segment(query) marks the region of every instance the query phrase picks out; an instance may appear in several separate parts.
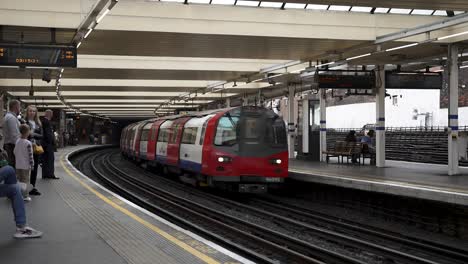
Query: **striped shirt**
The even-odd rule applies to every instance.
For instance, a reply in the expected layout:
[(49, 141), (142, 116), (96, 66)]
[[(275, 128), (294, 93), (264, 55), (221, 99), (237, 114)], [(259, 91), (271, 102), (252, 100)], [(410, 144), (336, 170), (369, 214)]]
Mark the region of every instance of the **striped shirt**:
[(15, 165), (16, 169), (21, 169), (28, 170), (33, 168), (34, 166), (33, 151), (32, 144), (29, 140), (21, 138), (17, 140), (15, 147), (14, 152), (16, 163)]

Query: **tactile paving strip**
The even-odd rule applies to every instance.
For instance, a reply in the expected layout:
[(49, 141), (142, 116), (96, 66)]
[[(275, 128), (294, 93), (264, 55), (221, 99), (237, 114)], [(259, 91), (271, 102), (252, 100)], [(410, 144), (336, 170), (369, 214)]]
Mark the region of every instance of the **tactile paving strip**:
[(190, 263), (204, 263), (199, 259), (182, 250), (175, 245), (154, 233), (150, 236), (146, 230), (146, 235), (141, 236), (142, 230), (141, 228), (134, 229), (139, 225), (129, 224), (124, 224), (116, 219), (116, 217), (103, 208), (98, 206), (85, 196), (90, 194), (81, 193), (64, 181), (65, 179), (54, 181), (54, 186), (61, 197), (95, 232), (121, 256), (129, 263), (136, 264), (152, 264), (159, 263), (163, 264)]

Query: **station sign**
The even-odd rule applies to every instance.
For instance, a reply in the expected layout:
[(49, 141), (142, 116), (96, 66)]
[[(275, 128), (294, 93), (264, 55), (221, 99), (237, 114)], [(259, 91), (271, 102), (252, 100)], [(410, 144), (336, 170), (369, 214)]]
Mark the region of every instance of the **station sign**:
[(13, 66), (26, 67), (30, 66), (45, 67), (70, 67), (77, 68), (77, 49), (74, 47), (52, 46), (29, 45), (23, 46), (7, 44), (0, 44), (0, 66)]
[(385, 74), (385, 84), (386, 88), (391, 89), (441, 89), (443, 84), (443, 77), (441, 73), (425, 72), (397, 72), (387, 71)]
[(325, 71), (319, 71), (317, 77), (318, 87), (324, 89), (374, 89), (376, 81), (375, 74), (373, 71), (361, 71), (339, 70), (327, 70)]

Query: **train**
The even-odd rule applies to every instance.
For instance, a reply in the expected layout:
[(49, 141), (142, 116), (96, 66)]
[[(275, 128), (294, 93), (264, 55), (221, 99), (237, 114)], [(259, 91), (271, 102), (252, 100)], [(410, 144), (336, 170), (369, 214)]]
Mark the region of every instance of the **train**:
[(287, 132), (284, 120), (271, 110), (263, 107), (247, 106), (236, 107), (189, 113), (155, 118), (131, 124), (122, 129), (120, 143), (120, 151), (123, 156), (136, 162), (170, 175), (177, 175), (184, 181), (200, 186), (207, 186), (241, 192), (266, 192), (270, 188), (277, 188), (283, 184), (288, 175), (288, 151)]

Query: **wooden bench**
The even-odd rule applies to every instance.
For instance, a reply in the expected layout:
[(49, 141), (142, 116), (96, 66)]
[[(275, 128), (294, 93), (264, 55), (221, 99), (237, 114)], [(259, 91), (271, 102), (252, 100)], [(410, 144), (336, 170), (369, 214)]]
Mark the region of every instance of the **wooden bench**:
[(352, 159), (354, 155), (360, 164), (363, 145), (362, 143), (352, 142), (336, 141), (332, 148), (328, 149), (327, 151), (323, 151), (322, 154), (326, 155), (326, 162), (329, 163), (329, 159), (332, 157), (337, 157), (338, 159), (338, 163), (340, 163), (340, 157), (341, 159), (341, 163), (344, 163), (344, 157), (348, 158), (347, 159), (347, 163), (349, 163), (349, 159), (351, 158)]

